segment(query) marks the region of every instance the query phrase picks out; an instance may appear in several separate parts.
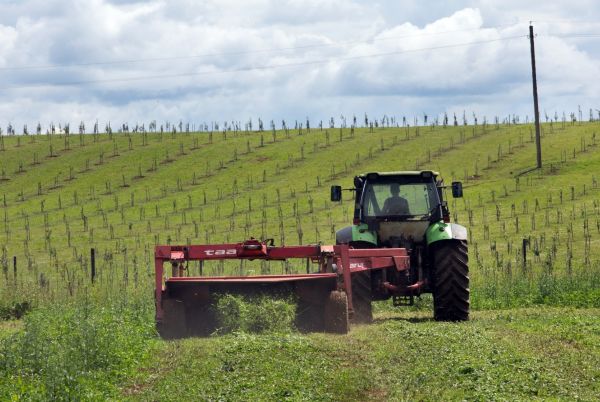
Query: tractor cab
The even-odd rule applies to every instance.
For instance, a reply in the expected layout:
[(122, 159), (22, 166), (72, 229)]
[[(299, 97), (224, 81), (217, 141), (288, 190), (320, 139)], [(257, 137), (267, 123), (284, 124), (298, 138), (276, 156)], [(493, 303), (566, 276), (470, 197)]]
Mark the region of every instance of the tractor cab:
[[(443, 198), (443, 184), (438, 179), (439, 173), (432, 171), (406, 171), (402, 172), (369, 173), (354, 177), (355, 204), (353, 226), (340, 230), (336, 236), (338, 244), (351, 243), (359, 247), (371, 246), (386, 247), (403, 247), (424, 242), (427, 230), (433, 223), (441, 221), (449, 222), (449, 215), (447, 205)], [(341, 199), (341, 187), (333, 185), (331, 194), (333, 202)], [(453, 195), (462, 196), (462, 186), (458, 183), (453, 183)]]
[(403, 246), (407, 242), (421, 243), (432, 219), (440, 219), (441, 195), (437, 188), (434, 175), (430, 171), (423, 174), (368, 174), (362, 180), (363, 184), (360, 199), (356, 199), (361, 207), (357, 209), (358, 221), (367, 225), (370, 230), (377, 232), (380, 246), (395, 247)]

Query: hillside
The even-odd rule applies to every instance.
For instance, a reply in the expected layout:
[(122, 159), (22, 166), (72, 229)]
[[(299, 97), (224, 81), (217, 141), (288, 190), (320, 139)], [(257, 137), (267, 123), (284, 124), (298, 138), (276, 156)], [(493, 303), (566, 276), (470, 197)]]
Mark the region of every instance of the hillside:
[[(461, 180), (465, 186), (465, 199), (451, 201), (452, 218), (470, 228), (472, 286), (475, 307), (490, 304), (505, 306), (554, 295), (555, 291), (546, 287), (560, 286), (564, 292), (597, 290), (598, 256), (591, 252), (598, 241), (591, 234), (600, 233), (598, 185), (599, 158), (596, 136), (599, 123), (574, 124), (555, 123), (543, 125), (543, 170), (518, 175), (532, 167), (535, 159), (532, 125), (503, 125), (365, 129), (295, 130), (259, 132), (170, 133), (24, 136), (0, 137), (0, 190), (2, 217), (0, 225), (3, 301), (26, 295), (34, 299), (59, 299), (76, 294), (89, 284), (89, 254), (92, 247), (96, 249), (98, 278), (103, 287), (149, 287), (153, 245), (234, 242), (251, 237), (274, 238), (277, 244), (333, 243), (335, 231), (351, 222), (351, 193), (340, 205), (328, 201), (330, 184), (350, 185), (356, 172), (427, 168), (440, 171), (446, 182)], [(297, 268), (278, 265), (248, 268), (272, 272)], [(529, 241), (527, 266), (523, 266), (521, 250), (524, 237)], [(17, 278), (13, 278), (13, 256), (17, 256)]]

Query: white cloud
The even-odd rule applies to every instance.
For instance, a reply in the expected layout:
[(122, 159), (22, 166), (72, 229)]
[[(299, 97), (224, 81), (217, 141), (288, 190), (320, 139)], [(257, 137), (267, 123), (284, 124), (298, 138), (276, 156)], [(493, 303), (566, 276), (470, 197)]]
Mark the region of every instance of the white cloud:
[(10, 65), (10, 59), (6, 56), (13, 51), (18, 35), (16, 29), (12, 27), (0, 25), (0, 67), (5, 67)]
[[(351, 115), (434, 115), (449, 110), (473, 109), (478, 115), (531, 114), (531, 89), (527, 21), (536, 19), (537, 48), (542, 108), (574, 110), (577, 104), (598, 108), (600, 95), (597, 39), (555, 36), (586, 32), (600, 33), (599, 14), (591, 0), (577, 2), (557, 1), (540, 8), (520, 1), (456, 0), (427, 2), (382, 0), (378, 2), (331, 0), (285, 0), (134, 1), (82, 0), (57, 1), (28, 0), (0, 4), (0, 126), (11, 122), (15, 125), (86, 120), (145, 122), (152, 120), (180, 120), (193, 122), (255, 118), (327, 120), (330, 116)], [(441, 48), (441, 46), (485, 41), (465, 46)], [(56, 65), (62, 68), (10, 68)], [(71, 87), (52, 85), (79, 82)], [(511, 41), (498, 39), (520, 35)], [(158, 75), (164, 78), (138, 80)]]

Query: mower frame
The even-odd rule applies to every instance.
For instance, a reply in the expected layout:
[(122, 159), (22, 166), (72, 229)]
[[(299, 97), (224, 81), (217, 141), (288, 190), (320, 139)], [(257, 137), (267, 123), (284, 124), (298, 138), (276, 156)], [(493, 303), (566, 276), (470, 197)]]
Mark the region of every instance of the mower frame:
[[(395, 269), (408, 275), (410, 264), (410, 258), (406, 248), (353, 249), (347, 245), (314, 245), (292, 246), (274, 246), (272, 242), (250, 239), (240, 243), (178, 246), (179, 245), (155, 246), (155, 283), (156, 323), (160, 324), (164, 320), (163, 300), (168, 287), (174, 285), (195, 284), (214, 285), (251, 286), (256, 285), (264, 286), (285, 282), (304, 282), (304, 286), (313, 281), (335, 281), (334, 290), (343, 291), (347, 296), (348, 310), (350, 319), (354, 312), (352, 293), (352, 278), (353, 274), (371, 270)], [(284, 261), (290, 259), (309, 259), (314, 263), (318, 263), (319, 269), (317, 273), (298, 274), (231, 276), (186, 276), (186, 261), (235, 260), (267, 260)], [(398, 288), (386, 282), (382, 284), (390, 294), (401, 296), (412, 296), (420, 294), (422, 282), (405, 288)], [(164, 266), (166, 262), (171, 264), (171, 275), (168, 276)]]

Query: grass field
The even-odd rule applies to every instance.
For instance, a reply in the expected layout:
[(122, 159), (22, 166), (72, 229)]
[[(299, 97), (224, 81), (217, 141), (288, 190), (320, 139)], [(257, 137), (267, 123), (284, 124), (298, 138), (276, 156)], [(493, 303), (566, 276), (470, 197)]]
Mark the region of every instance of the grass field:
[[(257, 132), (145, 133), (21, 136), (0, 136), (0, 319), (0, 376), (0, 400), (22, 395), (29, 399), (180, 399), (185, 395), (218, 399), (325, 399), (510, 399), (555, 398), (591, 400), (598, 392), (598, 309), (600, 305), (600, 212), (598, 132), (599, 122), (543, 124), (543, 169), (526, 173), (535, 163), (532, 125), (500, 125), (291, 130)], [(356, 328), (346, 337), (295, 334), (237, 335), (170, 343), (156, 340), (152, 324), (153, 245), (235, 242), (251, 237), (275, 239), (276, 244), (333, 243), (335, 230), (351, 223), (352, 203), (349, 193), (339, 205), (328, 201), (330, 184), (351, 185), (353, 174), (364, 171), (432, 169), (440, 171), (446, 182), (463, 180), (465, 198), (449, 201), (453, 220), (469, 227), (470, 267), (473, 321), (458, 325), (433, 323), (427, 299), (422, 310), (390, 310), (381, 306), (376, 325)], [(261, 265), (206, 265), (203, 272), (292, 272), (305, 267), (274, 263)], [(91, 284), (89, 251), (96, 248), (98, 276)], [(523, 263), (523, 240), (527, 240), (527, 263)], [(31, 309), (25, 320), (13, 320)], [(197, 275), (199, 267), (190, 265), (190, 272)]]
[(19, 395), (28, 400), (97, 400), (109, 398), (120, 400), (488, 400), (596, 400), (600, 389), (600, 310), (592, 308), (544, 307), (474, 311), (470, 321), (462, 323), (440, 323), (432, 320), (428, 298), (414, 308), (395, 311), (379, 303), (374, 324), (354, 327), (348, 335), (298, 334), (292, 330), (259, 334), (238, 333), (214, 337), (165, 342), (153, 336), (150, 305), (122, 305), (115, 303), (102, 307), (80, 303), (76, 306), (45, 307), (28, 315), (24, 323), (6, 322), (0, 326), (0, 398), (6, 401)]
[(156, 345), (157, 356), (123, 392), (133, 400), (179, 400), (190, 398), (197, 400), (374, 400), (472, 400), (575, 399), (594, 400), (600, 392), (600, 309), (581, 310), (560, 308), (477, 311), (470, 322), (459, 324), (432, 322), (429, 311), (385, 312), (378, 314), (374, 325), (357, 327), (347, 336), (318, 334), (307, 336), (291, 334), (225, 336), (217, 339), (189, 340)]

